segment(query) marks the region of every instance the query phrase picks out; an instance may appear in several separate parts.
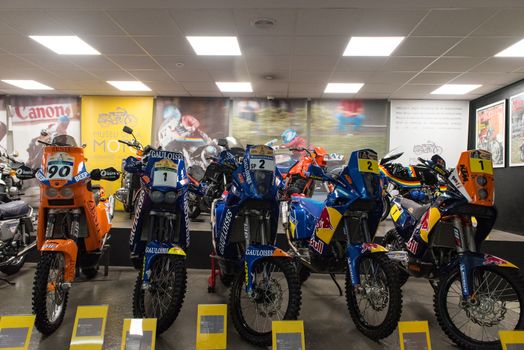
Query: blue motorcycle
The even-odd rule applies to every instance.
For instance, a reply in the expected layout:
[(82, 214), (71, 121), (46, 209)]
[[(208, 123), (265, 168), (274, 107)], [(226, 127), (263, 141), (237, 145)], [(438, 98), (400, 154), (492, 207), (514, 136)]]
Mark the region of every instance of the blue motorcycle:
[[(127, 172), (140, 175), (141, 184), (135, 204), (135, 212), (130, 235), (130, 244), (131, 258), (135, 266), (139, 271), (133, 294), (133, 317), (138, 318), (156, 318), (158, 335), (168, 329), (175, 320), (182, 306), (186, 290), (187, 275), (185, 262), (186, 258), (186, 250), (189, 245), (188, 190), (188, 182), (184, 159), (181, 153), (154, 149), (148, 146), (143, 151), (141, 157), (127, 157), (124, 168)], [(140, 150), (139, 144), (130, 128), (124, 126), (124, 132), (133, 135), (133, 141), (119, 141), (129, 146)]]
[(389, 336), (396, 328), (401, 315), (402, 301), (402, 294), (398, 279), (397, 267), (387, 257), (385, 248), (372, 242), (381, 218), (382, 208), (382, 192), (376, 152), (369, 149), (352, 152), (348, 163), (337, 176), (331, 175), (314, 163), (309, 168), (309, 177), (330, 183), (334, 186), (324, 202), (294, 195), (289, 203), (283, 202), (283, 212), (288, 214), (282, 216), (292, 254), (300, 263), (298, 268), (302, 279), (312, 272), (329, 274), (337, 285), (335, 274), (343, 272), (346, 276), (346, 298), (349, 312), (358, 330), (370, 338), (376, 340)]
[(232, 321), (239, 334), (250, 343), (260, 346), (270, 346), (272, 342), (272, 320), (290, 320), (298, 318), (301, 302), (301, 291), (293, 260), (286, 252), (274, 246), (276, 240), (279, 210), (274, 150), (266, 145), (249, 145), (232, 176), (232, 181), (226, 194), (214, 202), (211, 211), (213, 241), (212, 270), (209, 286), (210, 291), (214, 291), (215, 261), (218, 262), (220, 276), (223, 281), (232, 282), (229, 306)]

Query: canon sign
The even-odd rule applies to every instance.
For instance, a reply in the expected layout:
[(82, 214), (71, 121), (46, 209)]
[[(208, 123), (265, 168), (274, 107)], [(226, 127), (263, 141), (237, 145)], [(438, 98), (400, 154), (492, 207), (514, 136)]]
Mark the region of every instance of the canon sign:
[(48, 105), (26, 106), (21, 106), (11, 107), (11, 111), (14, 118), (13, 122), (21, 122), (37, 120), (54, 120), (62, 116), (72, 117), (72, 104), (50, 104)]

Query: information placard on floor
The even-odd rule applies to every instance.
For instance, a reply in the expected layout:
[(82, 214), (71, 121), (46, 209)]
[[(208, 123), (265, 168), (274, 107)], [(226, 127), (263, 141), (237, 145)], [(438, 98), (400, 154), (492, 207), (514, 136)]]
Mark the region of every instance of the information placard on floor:
[(227, 304), (200, 304), (198, 307), (197, 323), (196, 346), (196, 350), (211, 350), (226, 349), (227, 345)]
[(290, 320), (286, 321), (272, 321), (272, 340), (273, 350), (305, 350), (305, 346), (304, 327), (302, 320)]
[(503, 350), (524, 350), (524, 331), (499, 331), (500, 340), (502, 345)]
[(431, 345), (429, 329), (427, 321), (413, 321), (409, 322), (399, 322), (398, 327), (399, 334), (400, 340), (400, 350), (431, 350)]
[(104, 336), (108, 311), (108, 305), (101, 305), (99, 306), (79, 306), (77, 310), (72, 335), (70, 346), (70, 350), (100, 350), (103, 348)]
[(156, 334), (156, 329), (157, 319), (124, 319), (124, 323), (123, 327), (122, 336), (121, 350), (155, 350)]
[(5, 350), (26, 350), (28, 349), (35, 319), (35, 315), (23, 315), (21, 316), (2, 316), (0, 319), (0, 349)]

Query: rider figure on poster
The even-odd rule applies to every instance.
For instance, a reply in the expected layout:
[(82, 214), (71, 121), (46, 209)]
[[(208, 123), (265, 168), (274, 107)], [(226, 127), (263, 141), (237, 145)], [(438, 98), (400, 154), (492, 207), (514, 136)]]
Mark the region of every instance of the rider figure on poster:
[[(296, 130), (291, 128), (285, 130), (281, 135), (282, 140), (283, 144), (277, 147), (280, 148), (307, 148), (307, 144), (306, 140), (298, 135)], [(296, 151), (292, 151), (292, 155), (293, 159), (297, 160), (301, 158), (305, 153), (305, 151), (298, 151), (294, 150)]]
[(336, 117), (338, 121), (338, 129), (340, 133), (348, 133), (348, 125), (353, 125), (352, 133), (358, 133), (365, 119), (364, 106), (361, 100), (356, 99), (352, 100), (348, 99), (344, 99), (339, 104), (337, 112)]

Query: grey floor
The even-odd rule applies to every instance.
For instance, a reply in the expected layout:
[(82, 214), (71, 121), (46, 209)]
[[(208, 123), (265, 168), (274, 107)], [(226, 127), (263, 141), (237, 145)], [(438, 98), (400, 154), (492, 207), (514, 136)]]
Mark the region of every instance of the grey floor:
[[(304, 320), (305, 328), (306, 348), (311, 350), (318, 349), (329, 350), (364, 349), (399, 349), (398, 336), (396, 332), (380, 343), (376, 343), (362, 336), (355, 328), (349, 316), (344, 297), (340, 297), (334, 284), (327, 276), (313, 275), (303, 286), (302, 308), (300, 318)], [(104, 349), (120, 349), (121, 330), (124, 318), (131, 318), (131, 296), (136, 272), (129, 268), (112, 268), (109, 275), (89, 282), (81, 281), (76, 282), (71, 289), (69, 303), (64, 322), (59, 330), (45, 339), (36, 331), (32, 335), (30, 349), (49, 350), (67, 349), (70, 341), (76, 306), (109, 304), (109, 317), (105, 337)], [(195, 348), (197, 305), (209, 303), (227, 303), (229, 291), (220, 285), (216, 294), (207, 294), (207, 279), (209, 271), (203, 270), (190, 270), (188, 274), (188, 290), (182, 311), (173, 326), (157, 340), (157, 350), (172, 349), (183, 350)], [(426, 281), (413, 279), (404, 286), (404, 305), (402, 317), (403, 321), (422, 320), (429, 320), (433, 349), (456, 349), (439, 328), (433, 315), (432, 302), (432, 289)], [(0, 315), (27, 314), (31, 313), (31, 290), (34, 272), (34, 265), (28, 263), (18, 274), (8, 278), (17, 285), (10, 286), (0, 281)], [(230, 322), (228, 330), (228, 349), (258, 349), (242, 341)], [(343, 286), (343, 276), (338, 276), (339, 283)]]

